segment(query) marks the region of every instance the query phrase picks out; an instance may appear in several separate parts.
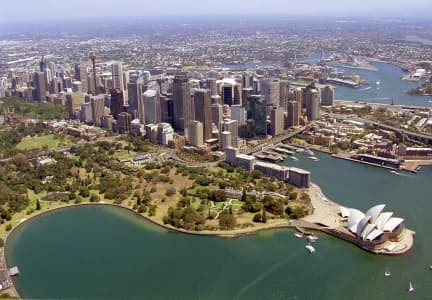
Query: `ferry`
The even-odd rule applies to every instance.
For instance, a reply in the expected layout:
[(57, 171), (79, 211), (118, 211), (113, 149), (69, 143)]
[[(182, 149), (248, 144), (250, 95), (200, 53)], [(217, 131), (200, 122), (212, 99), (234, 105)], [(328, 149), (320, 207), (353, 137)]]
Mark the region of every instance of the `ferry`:
[(289, 158), (294, 161), (298, 161), (298, 158), (294, 157), (295, 156), (290, 156)]
[(306, 245), (305, 247), (310, 253), (314, 253), (316, 251), (314, 247), (311, 245)]
[(310, 156), (307, 158), (309, 158), (314, 161), (319, 161), (319, 158), (318, 158), (314, 156)]

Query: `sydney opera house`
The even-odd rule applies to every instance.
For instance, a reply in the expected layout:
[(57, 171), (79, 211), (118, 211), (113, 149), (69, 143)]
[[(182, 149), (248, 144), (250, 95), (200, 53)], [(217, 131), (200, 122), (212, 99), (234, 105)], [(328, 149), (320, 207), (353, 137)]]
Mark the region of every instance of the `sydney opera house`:
[(400, 218), (394, 217), (392, 212), (384, 212), (385, 205), (381, 204), (371, 208), (364, 213), (356, 209), (340, 207), (340, 213), (344, 220), (344, 228), (346, 232), (345, 240), (349, 236), (351, 241), (364, 248), (368, 248), (370, 250), (382, 247), (383, 244), (390, 244), (388, 242), (398, 242), (402, 237), (402, 233), (405, 227), (404, 224), (404, 219)]

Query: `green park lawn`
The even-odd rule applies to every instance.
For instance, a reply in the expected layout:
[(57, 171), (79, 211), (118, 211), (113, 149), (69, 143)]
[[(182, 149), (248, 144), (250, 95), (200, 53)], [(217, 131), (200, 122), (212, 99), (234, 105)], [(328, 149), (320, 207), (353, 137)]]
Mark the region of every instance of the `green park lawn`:
[(25, 138), (16, 146), (18, 150), (26, 150), (39, 149), (45, 146), (47, 146), (49, 150), (50, 149), (58, 147), (60, 143), (60, 140), (50, 133), (49, 135), (45, 135), (38, 137), (27, 137)]

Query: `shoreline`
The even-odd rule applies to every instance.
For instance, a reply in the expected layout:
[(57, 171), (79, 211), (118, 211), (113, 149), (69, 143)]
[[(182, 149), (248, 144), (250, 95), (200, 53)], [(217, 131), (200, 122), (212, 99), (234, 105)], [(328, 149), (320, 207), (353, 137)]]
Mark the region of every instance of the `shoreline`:
[(319, 231), (329, 235), (349, 242), (368, 252), (383, 255), (401, 255), (406, 253), (412, 248), (415, 232), (404, 228), (404, 235), (408, 241), (404, 246), (393, 251), (387, 251), (384, 246), (385, 242), (381, 248), (373, 249), (364, 246), (356, 239), (342, 231), (340, 225), (343, 219), (339, 215), (339, 204), (328, 199), (323, 193), (320, 187), (312, 182), (306, 193), (310, 195), (313, 207), (313, 213), (303, 218), (295, 220), (281, 220), (265, 226), (253, 227), (223, 231), (211, 231), (207, 230), (201, 231), (191, 231), (158, 222), (150, 217), (139, 213), (126, 205), (101, 202), (91, 202), (74, 204), (67, 204), (47, 209), (27, 218), (22, 220), (7, 233), (4, 239), (3, 258), (3, 262), (6, 272), (6, 276), (12, 283), (11, 287), (3, 292), (10, 292), (12, 297), (18, 297), (18, 299), (22, 299), (8, 271), (6, 253), (8, 239), (16, 230), (29, 221), (47, 214), (68, 208), (72, 208), (82, 206), (99, 206), (101, 205), (114, 207), (127, 210), (151, 223), (170, 232), (181, 234), (200, 236), (226, 238), (234, 238), (258, 233), (264, 231), (287, 228), (295, 230), (310, 230)]

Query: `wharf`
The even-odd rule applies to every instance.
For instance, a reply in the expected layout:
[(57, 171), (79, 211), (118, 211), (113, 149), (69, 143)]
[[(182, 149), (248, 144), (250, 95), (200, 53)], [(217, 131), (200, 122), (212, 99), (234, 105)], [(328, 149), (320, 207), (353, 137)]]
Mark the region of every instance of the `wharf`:
[(395, 171), (400, 170), (400, 169), (392, 167), (374, 163), (360, 160), (359, 159), (351, 158), (349, 155), (345, 154), (346, 155), (340, 154), (332, 154), (332, 157), (340, 159), (342, 159), (355, 162), (364, 164), (368, 165), (382, 168)]
[(432, 166), (432, 160), (407, 160), (402, 164), (401, 169), (402, 170), (414, 173), (417, 173), (422, 166)]

